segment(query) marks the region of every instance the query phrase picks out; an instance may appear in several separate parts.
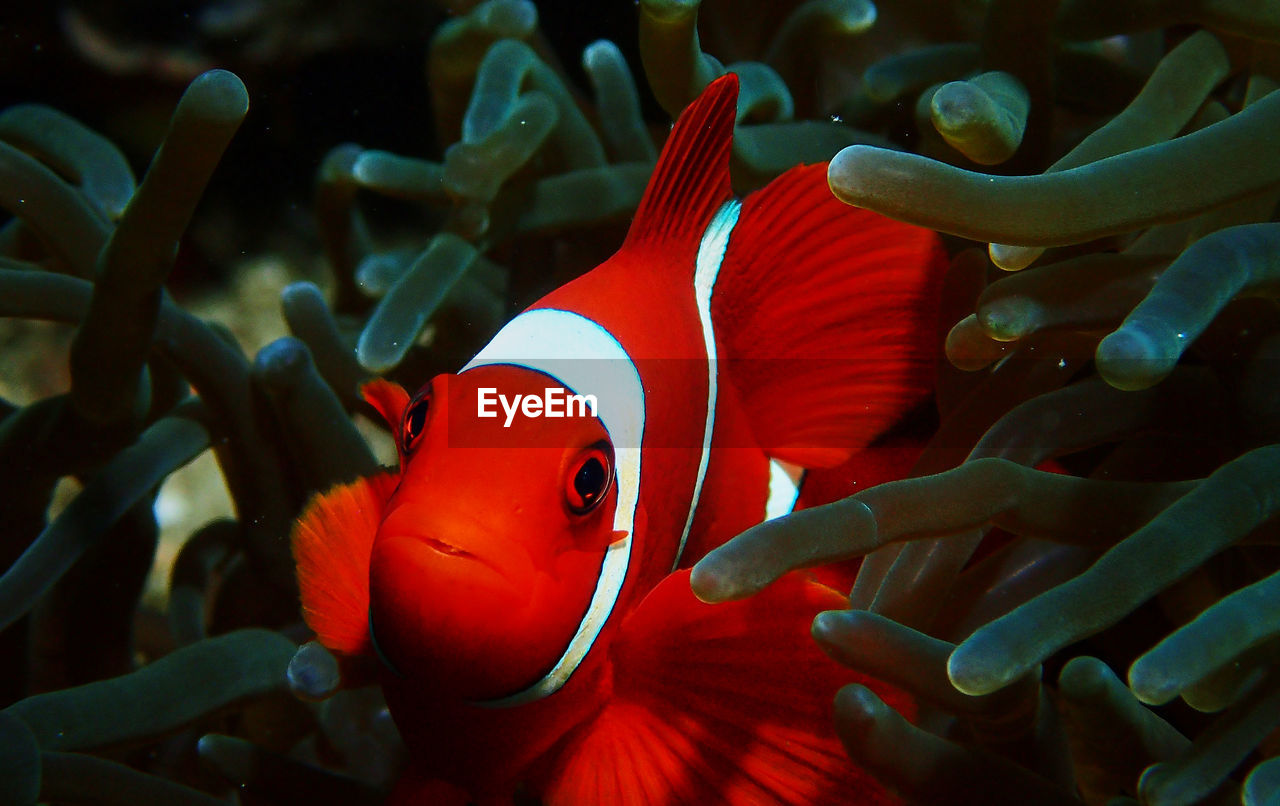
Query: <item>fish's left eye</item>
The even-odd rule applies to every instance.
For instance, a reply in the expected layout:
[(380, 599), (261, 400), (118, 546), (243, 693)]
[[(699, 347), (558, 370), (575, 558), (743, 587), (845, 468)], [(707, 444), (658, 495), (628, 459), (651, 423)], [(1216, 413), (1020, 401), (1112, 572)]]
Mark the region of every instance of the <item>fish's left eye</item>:
[(430, 394), (421, 394), (406, 407), (401, 428), (401, 449), (406, 455), (412, 451), (421, 435), (424, 431), (430, 407)]
[(612, 457), (604, 446), (594, 446), (583, 453), (570, 467), (565, 479), (565, 497), (568, 508), (574, 515), (582, 515), (591, 511), (604, 500), (613, 476)]

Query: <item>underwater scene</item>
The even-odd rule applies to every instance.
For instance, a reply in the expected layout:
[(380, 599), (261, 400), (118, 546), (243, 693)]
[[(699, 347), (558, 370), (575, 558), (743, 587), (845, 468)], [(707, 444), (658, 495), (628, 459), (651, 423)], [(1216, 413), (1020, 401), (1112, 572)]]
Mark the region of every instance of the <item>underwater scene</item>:
[(0, 806), (46, 804), (575, 806), (713, 804), (1280, 804), (1280, 3), (1273, 0), (422, 0), (59, 1), (4, 5), (0, 26)]

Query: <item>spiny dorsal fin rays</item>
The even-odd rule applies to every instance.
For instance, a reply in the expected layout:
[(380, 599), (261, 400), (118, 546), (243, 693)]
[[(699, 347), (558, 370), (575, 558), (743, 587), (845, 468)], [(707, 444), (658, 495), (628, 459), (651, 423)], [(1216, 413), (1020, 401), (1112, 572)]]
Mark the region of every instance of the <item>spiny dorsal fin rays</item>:
[[(729, 169), (729, 160), (739, 83), (736, 75), (727, 74), (712, 83), (679, 117), (665, 145), (630, 228), (623, 250), (658, 247), (671, 259), (668, 265), (692, 268), (692, 260), (708, 221), (718, 208), (732, 196)], [(687, 250), (689, 261), (682, 261), (678, 258)]]

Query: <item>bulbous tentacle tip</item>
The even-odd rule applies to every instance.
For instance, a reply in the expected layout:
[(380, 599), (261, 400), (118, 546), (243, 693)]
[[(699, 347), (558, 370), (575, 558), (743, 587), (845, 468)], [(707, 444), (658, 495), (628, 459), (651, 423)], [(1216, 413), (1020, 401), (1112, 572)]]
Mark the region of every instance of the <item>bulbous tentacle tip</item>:
[(944, 353), (953, 366), (963, 371), (972, 372), (985, 369), (1003, 356), (1008, 350), (1005, 344), (992, 338), (984, 329), (980, 323), (977, 314), (970, 314), (951, 328), (944, 340)]
[(700, 561), (692, 570), (690, 577), (690, 586), (695, 596), (703, 602), (712, 604), (727, 601), (732, 595), (732, 585), (718, 566)]
[(841, 722), (846, 739), (851, 735), (861, 737), (873, 730), (877, 721), (882, 718), (888, 708), (871, 690), (861, 684), (851, 684), (840, 689), (836, 694), (834, 707), (837, 717)]
[(224, 69), (213, 69), (202, 74), (192, 81), (179, 103), (179, 114), (194, 106), (193, 112), (203, 118), (225, 122), (237, 122), (243, 119), (249, 109), (249, 95), (244, 83), (236, 74)]
[(1035, 300), (1021, 297), (1007, 297), (981, 307), (978, 317), (982, 330), (992, 339), (1001, 342), (1017, 341), (1039, 328), (1043, 317), (1041, 307)]
[(1027, 247), (1007, 244), (989, 243), (988, 253), (993, 264), (1004, 271), (1015, 272), (1026, 268), (1036, 261), (1045, 251), (1045, 247)]
[(878, 11), (875, 5), (869, 0), (856, 0), (852, 2), (841, 3), (831, 17), (831, 22), (846, 34), (858, 34), (868, 30), (876, 23)]
[(301, 699), (315, 701), (323, 700), (333, 695), (342, 686), (341, 673), (337, 659), (329, 650), (318, 642), (312, 641), (300, 646), (288, 665), (286, 673), (288, 685), (292, 693)]
[(1116, 388), (1127, 391), (1142, 390), (1154, 385), (1170, 373), (1176, 364), (1178, 356), (1161, 349), (1160, 342), (1143, 328), (1126, 325), (1105, 337), (1099, 344), (1096, 351), (1096, 360), (1098, 371), (1109, 384)]
[(267, 380), (271, 386), (287, 388), (296, 384), (312, 365), (310, 352), (301, 340), (291, 337), (282, 337), (263, 347), (254, 358), (254, 372)]
[(859, 185), (858, 178), (865, 160), (874, 158), (875, 152), (881, 150), (871, 146), (856, 144), (844, 148), (831, 159), (828, 166), (828, 184), (834, 195), (844, 203), (854, 205), (856, 201), (855, 190)]
[(1242, 795), (1242, 802), (1250, 806), (1267, 804), (1269, 806), (1280, 802), (1280, 757), (1274, 757), (1257, 765), (1245, 779)]
[(639, 4), (642, 11), (652, 19), (663, 22), (672, 23), (683, 21), (697, 14), (701, 0), (640, 0)]
[(532, 34), (538, 23), (538, 14), (536, 5), (528, 0), (500, 0), (499, 2), (487, 3), (476, 9), (480, 16), (480, 23), (502, 37), (522, 39)]
[(1086, 656), (1078, 656), (1065, 663), (1059, 675), (1060, 690), (1071, 700), (1092, 700), (1106, 692), (1108, 680), (1114, 679), (1114, 675), (1104, 662), (1097, 658)]
[(960, 644), (951, 654), (947, 662), (947, 676), (954, 687), (963, 694), (978, 696), (989, 694), (1003, 688), (1019, 676), (1020, 671), (1005, 660), (1004, 654), (987, 641), (974, 647), (967, 642)]
[(620, 62), (624, 58), (620, 49), (614, 42), (606, 39), (599, 39), (590, 44), (583, 50), (582, 57), (583, 68), (589, 71), (604, 69)]
[(853, 611), (830, 610), (818, 613), (814, 618), (811, 625), (811, 636), (821, 645), (825, 647), (839, 641), (842, 635), (849, 632), (852, 625), (856, 624), (856, 617)]
[(1171, 679), (1158, 664), (1144, 655), (1132, 664), (1128, 673), (1128, 684), (1135, 697), (1144, 704), (1154, 706), (1166, 704), (1178, 696), (1180, 687), (1176, 680)]
[(281, 292), (281, 300), (284, 305), (293, 305), (316, 301), (323, 302), (323, 294), (317, 285), (310, 281), (295, 281), (287, 285)]

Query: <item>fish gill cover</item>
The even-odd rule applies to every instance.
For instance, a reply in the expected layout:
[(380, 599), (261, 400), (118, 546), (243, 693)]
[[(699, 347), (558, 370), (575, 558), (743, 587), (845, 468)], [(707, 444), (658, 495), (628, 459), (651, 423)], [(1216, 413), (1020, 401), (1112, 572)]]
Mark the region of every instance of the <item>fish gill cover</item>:
[[(1243, 0), (1126, 0), (737, 3), (640, 0), (632, 41), (596, 42), (577, 55), (527, 1), (440, 2), (406, 18), (389, 4), (210, 3), (168, 26), (133, 29), (138, 9), (58, 4), (56, 26), (12, 9), (4, 86), (61, 47), (62, 83), (112, 88), (191, 80), (140, 183), (121, 150), (73, 117), (35, 102), (0, 112), (0, 310), (7, 319), (0, 451), (0, 801), (7, 803), (377, 803), (389, 788), (402, 752), (375, 689), (339, 689), (341, 668), (301, 627), (287, 533), (309, 493), (374, 471), (379, 462), (354, 422), (358, 383), (378, 373), (415, 387), (434, 371), (457, 369), (517, 309), (605, 256), (638, 202), (669, 120), (724, 70), (738, 73), (743, 87), (732, 159), (735, 188), (747, 192), (797, 163), (830, 160), (830, 188), (840, 200), (947, 233), (952, 258), (937, 329), (936, 422), (911, 475), (759, 527), (704, 559), (693, 578), (703, 599), (744, 597), (791, 568), (865, 555), (846, 610), (818, 618), (813, 636), (836, 660), (915, 694), (922, 708), (913, 725), (859, 686), (841, 691), (831, 714), (851, 759), (911, 803), (1276, 803), (1280, 791), (1280, 566), (1275, 519), (1280, 503), (1280, 314), (1274, 302), (1280, 268), (1280, 6)], [(400, 119), (432, 121), (413, 154), (329, 141), (314, 184), (314, 239), (326, 267), (321, 281), (289, 284), (279, 302), (289, 335), (248, 356), (227, 333), (178, 305), (171, 271), (209, 210), (196, 206), (216, 169), (253, 188), (252, 156), (228, 148), (255, 94), (226, 65), (265, 82), (355, 40), (369, 53), (417, 47), (428, 35), (426, 96)], [(140, 597), (157, 549), (156, 490), (169, 475), (207, 450), (215, 453), (235, 511), (182, 536), (161, 606)], [(49, 320), (75, 327), (65, 352), (34, 356), (22, 321)], [(214, 263), (262, 241), (263, 222), (230, 214)], [(263, 181), (261, 197), (242, 201), (275, 225), (289, 203)], [(19, 379), (26, 364), (67, 374), (65, 387)], [(67, 477), (79, 492), (54, 513), (50, 500)], [(292, 136), (327, 139), (324, 127), (298, 120)], [(618, 46), (639, 53), (641, 87)], [(550, 4), (567, 29), (590, 26)], [(116, 93), (100, 90), (96, 108), (109, 112)], [(56, 95), (48, 75), (28, 86)]]

